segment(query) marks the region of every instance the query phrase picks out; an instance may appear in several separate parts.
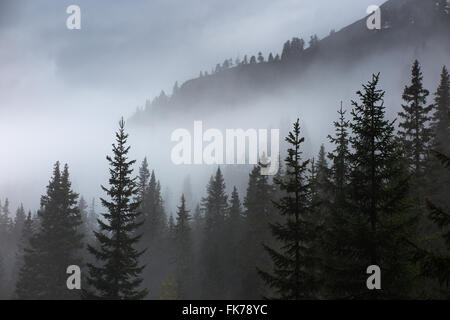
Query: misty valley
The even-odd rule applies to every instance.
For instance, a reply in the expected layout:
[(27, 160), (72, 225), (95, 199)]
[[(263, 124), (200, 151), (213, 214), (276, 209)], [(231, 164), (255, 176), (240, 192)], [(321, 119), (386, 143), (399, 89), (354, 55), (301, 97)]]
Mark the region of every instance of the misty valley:
[(283, 300), (448, 300), (450, 296), (450, 98), (450, 2), (445, 0), (315, 1), (196, 1), (108, 3), (81, 2), (71, 6), (6, 0), (0, 6), (0, 49), (0, 74), (0, 134), (4, 139), (0, 161), (0, 300), (190, 300), (176, 305), (164, 305), (163, 312), (185, 318), (216, 318), (232, 316), (272, 317), (279, 311), (272, 302)]

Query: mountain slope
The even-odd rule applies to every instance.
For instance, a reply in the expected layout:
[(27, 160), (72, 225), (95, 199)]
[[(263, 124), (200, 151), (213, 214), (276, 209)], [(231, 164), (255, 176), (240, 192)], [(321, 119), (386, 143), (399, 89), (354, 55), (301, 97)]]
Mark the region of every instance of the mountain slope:
[(345, 74), (366, 66), (371, 58), (384, 57), (385, 61), (378, 61), (373, 67), (373, 72), (385, 69), (402, 61), (402, 56), (419, 56), (424, 53), (438, 54), (450, 63), (450, 43), (448, 35), (450, 30), (450, 15), (438, 7), (438, 0), (389, 0), (381, 6), (382, 30), (369, 30), (366, 26), (366, 17), (330, 35), (292, 57), (270, 62), (243, 64), (208, 75), (187, 81), (169, 97), (164, 95), (160, 96), (140, 110), (132, 117), (133, 123), (148, 124), (182, 113), (188, 113), (193, 117), (225, 107), (229, 109), (240, 108), (257, 99), (279, 95), (288, 89), (304, 87), (312, 81), (320, 84), (321, 80), (312, 80), (311, 74)]

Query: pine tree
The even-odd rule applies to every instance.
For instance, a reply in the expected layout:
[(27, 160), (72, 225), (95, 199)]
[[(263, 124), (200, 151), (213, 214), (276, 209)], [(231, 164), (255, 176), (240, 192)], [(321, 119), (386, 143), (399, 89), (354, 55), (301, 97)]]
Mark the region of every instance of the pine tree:
[(284, 43), (281, 56), (281, 60), (286, 60), (290, 58), (291, 54), (291, 42), (289, 40)]
[[(154, 170), (150, 171), (147, 159), (145, 157), (139, 169), (137, 184), (138, 193), (136, 198), (140, 203), (139, 210), (142, 214), (138, 219), (143, 225), (141, 230), (143, 234), (142, 239), (138, 245), (139, 250), (147, 249), (142, 257), (142, 261), (147, 265), (143, 273), (143, 286), (147, 288), (151, 293), (160, 291), (160, 284), (158, 279), (162, 279), (168, 276), (167, 266), (171, 257), (171, 250), (169, 250), (172, 240), (170, 231), (167, 235), (167, 224), (163, 200), (161, 194), (161, 188), (160, 183), (156, 178)], [(156, 298), (156, 296), (152, 296), (149, 298)]]
[(109, 211), (103, 214), (104, 220), (98, 220), (100, 231), (94, 233), (100, 246), (99, 250), (89, 245), (88, 250), (93, 254), (99, 263), (99, 265), (88, 264), (89, 274), (87, 281), (93, 290), (86, 293), (86, 297), (116, 300), (141, 299), (147, 295), (147, 290), (139, 287), (142, 281), (140, 275), (145, 266), (140, 266), (139, 258), (144, 252), (134, 249), (142, 235), (134, 235), (135, 230), (143, 223), (136, 222), (140, 214), (138, 210), (140, 203), (133, 198), (138, 194), (135, 179), (131, 177), (133, 171), (132, 166), (136, 160), (128, 160), (128, 153), (131, 148), (127, 144), (128, 135), (125, 131), (125, 123), (122, 118), (119, 124), (119, 130), (116, 134), (116, 141), (113, 145), (113, 157), (106, 157), (110, 165), (110, 170), (109, 188), (102, 186), (103, 191), (109, 196), (110, 200), (101, 199), (102, 205)]
[[(345, 220), (347, 232), (343, 238), (340, 251), (348, 261), (348, 269), (342, 274), (343, 288), (346, 292), (345, 297), (360, 298), (405, 298), (410, 294), (414, 276), (409, 267), (409, 253), (404, 239), (410, 239), (415, 233), (415, 223), (417, 218), (414, 212), (410, 210), (410, 202), (408, 197), (409, 177), (406, 164), (402, 158), (399, 147), (394, 138), (394, 123), (385, 119), (384, 91), (377, 88), (379, 75), (373, 75), (372, 81), (363, 86), (363, 90), (356, 92), (361, 102), (352, 101), (353, 108), (352, 112), (353, 120), (350, 125), (353, 134), (350, 140), (353, 151), (349, 158), (351, 167), (349, 193), (351, 199), (348, 204)], [(383, 290), (367, 290), (365, 269), (372, 264), (381, 267), (384, 285)]]
[(404, 88), (403, 99), (407, 104), (402, 105), (403, 111), (399, 113), (399, 117), (404, 120), (399, 125), (400, 129), (398, 133), (401, 144), (403, 148), (411, 170), (414, 174), (416, 178), (420, 178), (424, 172), (425, 162), (431, 136), (431, 130), (427, 125), (430, 118), (429, 113), (433, 106), (426, 106), (426, 101), (429, 91), (423, 88), (423, 77), (419, 63), (416, 59), (412, 68), (412, 74), (411, 85)]
[[(434, 249), (430, 250), (416, 245), (412, 243), (415, 249), (414, 261), (419, 264), (422, 276), (437, 280), (442, 289), (443, 297), (447, 299), (450, 298), (450, 267), (450, 233), (449, 229), (450, 221), (450, 214), (444, 210), (441, 206), (436, 204), (429, 200), (427, 200), (427, 205), (429, 212), (429, 218), (437, 227), (439, 231), (439, 237), (444, 244), (444, 248)], [(450, 157), (435, 151), (435, 156), (448, 171), (450, 171)], [(450, 112), (449, 114), (449, 123), (450, 121)]]
[(275, 209), (272, 202), (275, 193), (274, 189), (269, 183), (268, 175), (261, 175), (261, 167), (258, 165), (254, 167), (249, 175), (249, 179), (244, 204), (243, 238), (242, 242), (245, 243), (245, 251), (243, 255), (244, 258), (242, 272), (242, 298), (247, 299), (259, 299), (264, 292), (264, 284), (257, 271), (257, 267), (261, 267), (270, 264), (270, 259), (265, 253), (263, 245), (274, 245), (273, 240), (268, 224), (275, 221)]
[(25, 249), (24, 264), (19, 273), (19, 279), (16, 285), (16, 291), (18, 299), (73, 299), (78, 298), (78, 294), (67, 289), (66, 282), (67, 277), (66, 270), (69, 265), (82, 265), (81, 252), (83, 245), (82, 239), (84, 235), (79, 231), (82, 222), (77, 203), (78, 194), (72, 191), (69, 176), (68, 166), (66, 165), (61, 173), (59, 162), (54, 165), (53, 176), (47, 188), (47, 194), (41, 197), (41, 208), (38, 212), (39, 222), (39, 228), (30, 239), (30, 246)]
[[(229, 230), (232, 234), (236, 234), (239, 230), (241, 226), (242, 218), (242, 210), (238, 192), (238, 191), (235, 185), (231, 194), (231, 195), (229, 207), (228, 222), (229, 226)], [(230, 238), (237, 238), (232, 236), (230, 233)]]
[[(14, 270), (15, 270), (14, 277), (14, 282), (17, 282), (17, 279), (19, 279), (19, 273), (22, 269), (24, 265), (24, 261), (25, 251), (30, 245), (30, 240), (33, 234), (33, 222), (31, 212), (29, 212), (23, 224), (21, 231), (21, 235), (18, 241), (17, 246), (16, 258)], [(18, 297), (17, 291), (15, 291), (13, 297), (16, 298)]]
[[(433, 114), (431, 127), (433, 134), (431, 146), (431, 149), (442, 154), (446, 155), (450, 154), (450, 123), (448, 119), (448, 115), (450, 111), (450, 76), (445, 66), (444, 65), (441, 75), (440, 83), (435, 94), (435, 98), (433, 108)], [(450, 184), (450, 179), (448, 173), (436, 159), (435, 157), (431, 157), (429, 164), (427, 179), (427, 198), (433, 202), (438, 202), (442, 204), (444, 208), (450, 207), (450, 200), (448, 196), (448, 188), (445, 187)]]
[(4, 287), (4, 282), (5, 284), (4, 277), (5, 279), (4, 270), (4, 265), (3, 258), (1, 252), (0, 253), (0, 299), (6, 299), (6, 290)]
[(329, 135), (328, 138), (331, 143), (335, 145), (335, 148), (328, 156), (332, 162), (330, 172), (331, 177), (330, 180), (331, 185), (330, 216), (325, 222), (322, 244), (326, 252), (326, 256), (323, 263), (324, 269), (324, 293), (327, 298), (336, 298), (345, 296), (345, 285), (346, 287), (345, 270), (350, 268), (348, 260), (340, 254), (341, 252), (342, 244), (347, 243), (348, 224), (347, 223), (348, 207), (347, 203), (350, 165), (349, 162), (349, 123), (344, 116), (346, 112), (342, 107), (342, 103), (338, 111), (339, 119), (334, 122), (335, 132), (334, 136)]
[(190, 211), (186, 209), (186, 202), (183, 194), (182, 196), (180, 206), (176, 207), (178, 208), (176, 220), (175, 233), (176, 264), (176, 273), (178, 292), (178, 299), (186, 299), (189, 295), (189, 289), (191, 278), (191, 267), (190, 263), (192, 255), (192, 240), (190, 222), (191, 218)]
[[(6, 198), (3, 206), (2, 206), (0, 201), (0, 235), (2, 242), (1, 244), (5, 246), (9, 242), (11, 234), (12, 228), (12, 220), (10, 216), (9, 204), (9, 200), (10, 199)], [(1, 250), (2, 249), (5, 249), (2, 245)]]
[(205, 227), (202, 242), (201, 263), (203, 270), (203, 282), (202, 286), (205, 297), (220, 299), (224, 297), (225, 289), (224, 275), (225, 271), (224, 258), (222, 254), (224, 246), (223, 241), (225, 237), (225, 218), (227, 214), (228, 205), (227, 196), (225, 190), (225, 182), (220, 167), (216, 171), (215, 176), (212, 176), (207, 187), (207, 193), (206, 197), (202, 199), (202, 208), (205, 218)]
[(298, 300), (314, 298), (317, 287), (317, 280), (311, 267), (317, 259), (311, 249), (315, 238), (315, 227), (311, 221), (311, 192), (306, 175), (310, 161), (302, 161), (300, 146), (304, 142), (304, 138), (300, 137), (300, 126), (298, 118), (286, 140), (290, 145), (285, 161), (286, 165), (285, 176), (276, 182), (286, 194), (278, 201), (274, 203), (280, 214), (285, 217), (285, 221), (270, 224), (273, 236), (282, 244), (281, 249), (278, 251), (266, 245), (265, 248), (271, 257), (274, 264), (273, 273), (263, 271), (259, 272), (266, 284), (274, 290), (277, 298)]
[(16, 242), (18, 242), (21, 237), (23, 228), (27, 217), (22, 203), (17, 210), (16, 213), (14, 221), (14, 228), (13, 232), (14, 236)]
[(442, 70), (440, 83), (438, 88), (435, 94), (435, 102), (433, 107), (434, 111), (432, 121), (433, 136), (432, 147), (435, 150), (441, 153), (446, 154), (450, 153), (450, 127), (448, 119), (448, 114), (450, 111), (450, 77), (446, 67), (444, 66)]
[(334, 122), (335, 131), (335, 135), (333, 138), (330, 134), (328, 138), (330, 142), (336, 145), (336, 148), (328, 156), (332, 162), (331, 174), (334, 185), (335, 194), (335, 198), (341, 198), (344, 194), (344, 189), (348, 181), (349, 163), (349, 132), (348, 134), (349, 122), (345, 118), (346, 111), (342, 109), (342, 103), (338, 112), (339, 116), (339, 120)]
[(301, 54), (303, 52), (305, 43), (303, 39), (300, 39), (296, 37), (294, 37), (291, 42), (291, 55), (294, 57), (299, 57)]
[(226, 222), (226, 234), (224, 255), (225, 257), (225, 263), (227, 266), (225, 277), (226, 283), (228, 284), (227, 288), (226, 299), (239, 299), (243, 296), (239, 289), (246, 278), (242, 275), (246, 259), (247, 250), (244, 249), (243, 240), (243, 213), (238, 191), (235, 185), (231, 194)]
[(258, 55), (257, 59), (258, 63), (262, 63), (264, 62), (264, 58), (261, 52), (259, 52)]
[(331, 195), (331, 191), (330, 170), (328, 166), (326, 154), (324, 145), (322, 144), (318, 155), (317, 162), (314, 166), (315, 172), (315, 177), (311, 182), (314, 193), (312, 201), (316, 203), (316, 210), (315, 219), (318, 224), (323, 224), (328, 217), (329, 199)]

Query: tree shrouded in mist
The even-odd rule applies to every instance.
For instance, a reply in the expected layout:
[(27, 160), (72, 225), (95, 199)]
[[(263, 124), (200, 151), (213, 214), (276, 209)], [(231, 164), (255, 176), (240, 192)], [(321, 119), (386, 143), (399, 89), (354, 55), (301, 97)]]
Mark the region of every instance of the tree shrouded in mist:
[(284, 176), (279, 180), (275, 182), (285, 194), (279, 201), (274, 203), (280, 214), (285, 217), (285, 221), (269, 224), (273, 235), (282, 245), (282, 249), (278, 251), (267, 246), (265, 248), (274, 262), (274, 272), (259, 271), (261, 276), (269, 287), (273, 288), (277, 298), (295, 300), (313, 298), (317, 287), (317, 280), (311, 267), (316, 259), (312, 245), (316, 236), (315, 227), (311, 220), (311, 190), (306, 175), (310, 160), (302, 160), (301, 144), (305, 141), (300, 135), (300, 126), (298, 118), (286, 140), (289, 144), (288, 155), (285, 160), (286, 167)]
[(61, 172), (59, 161), (54, 166), (53, 176), (47, 187), (47, 193), (41, 199), (41, 208), (38, 212), (39, 222), (39, 227), (29, 240), (29, 246), (24, 251), (23, 263), (16, 286), (16, 294), (19, 299), (73, 299), (78, 297), (78, 293), (68, 290), (66, 284), (66, 268), (71, 265), (81, 265), (82, 261), (80, 256), (83, 245), (82, 239), (83, 235), (80, 231), (82, 220), (77, 203), (78, 194), (72, 191), (69, 176), (68, 166), (66, 164)]
[(144, 267), (140, 265), (139, 258), (144, 252), (134, 249), (142, 235), (135, 235), (135, 230), (141, 226), (143, 222), (136, 222), (139, 215), (138, 209), (140, 204), (135, 198), (138, 192), (135, 180), (132, 176), (133, 171), (132, 166), (136, 160), (128, 160), (128, 153), (130, 148), (127, 144), (128, 134), (125, 133), (125, 123), (122, 119), (119, 123), (119, 130), (116, 134), (116, 141), (113, 145), (113, 156), (107, 156), (110, 166), (109, 188), (102, 186), (103, 191), (109, 196), (110, 200), (101, 199), (102, 205), (109, 211), (103, 214), (104, 220), (98, 220), (100, 231), (94, 232), (99, 245), (98, 249), (89, 245), (89, 250), (95, 257), (99, 265), (88, 264), (89, 274), (87, 281), (93, 290), (86, 291), (86, 298), (96, 298), (116, 300), (129, 299), (143, 299), (147, 294), (147, 290), (140, 287), (142, 280), (140, 276)]
[(412, 77), (410, 86), (406, 86), (402, 97), (406, 104), (402, 105), (403, 111), (399, 113), (400, 118), (404, 120), (399, 124), (399, 138), (405, 153), (410, 168), (418, 179), (424, 172), (424, 168), (430, 140), (431, 136), (431, 130), (428, 126), (428, 121), (432, 118), (428, 115), (433, 106), (426, 106), (426, 101), (429, 91), (423, 88), (423, 77), (419, 63), (416, 59), (412, 68)]

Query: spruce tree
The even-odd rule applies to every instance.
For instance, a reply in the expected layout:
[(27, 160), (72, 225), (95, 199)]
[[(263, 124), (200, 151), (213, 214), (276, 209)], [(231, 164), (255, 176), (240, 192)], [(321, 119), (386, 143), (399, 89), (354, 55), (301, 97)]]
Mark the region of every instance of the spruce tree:
[(406, 104), (402, 105), (403, 111), (398, 114), (402, 121), (399, 125), (399, 132), (398, 132), (400, 143), (403, 149), (411, 171), (418, 179), (423, 175), (424, 171), (425, 163), (431, 136), (431, 130), (427, 124), (431, 118), (429, 114), (433, 106), (426, 106), (426, 101), (430, 91), (423, 88), (423, 78), (419, 62), (415, 60), (412, 68), (411, 77), (411, 85), (405, 87), (402, 97)]
[(450, 154), (450, 127), (448, 119), (448, 114), (450, 111), (450, 77), (445, 65), (442, 70), (440, 83), (435, 94), (435, 99), (433, 107), (432, 128), (433, 132), (432, 149), (443, 154)]
[(225, 278), (228, 285), (227, 288), (227, 299), (238, 299), (244, 296), (239, 289), (246, 280), (243, 275), (244, 267), (248, 250), (244, 249), (243, 224), (243, 213), (238, 191), (235, 185), (231, 194), (226, 222), (226, 234), (224, 255), (225, 257), (225, 264), (228, 266), (226, 271)]
[(346, 278), (346, 270), (351, 267), (351, 263), (341, 253), (341, 249), (347, 244), (348, 224), (348, 215), (350, 214), (347, 203), (350, 166), (349, 161), (349, 122), (345, 116), (346, 111), (342, 107), (342, 102), (338, 112), (339, 118), (334, 122), (335, 132), (334, 136), (329, 135), (328, 139), (336, 147), (328, 156), (331, 161), (330, 177), (331, 191), (329, 208), (330, 212), (329, 218), (325, 221), (324, 230), (322, 237), (322, 245), (326, 252), (326, 256), (323, 263), (324, 269), (324, 294), (326, 298), (337, 298), (345, 296)]
[(186, 202), (183, 194), (181, 198), (181, 202), (177, 212), (175, 231), (175, 247), (176, 269), (176, 275), (178, 291), (178, 299), (187, 299), (189, 296), (189, 287), (191, 284), (191, 268), (192, 246), (192, 240), (190, 222), (191, 218), (190, 211), (186, 209)]
[(16, 294), (19, 299), (78, 299), (78, 293), (67, 289), (66, 283), (67, 277), (66, 270), (68, 266), (73, 265), (82, 266), (81, 251), (83, 247), (83, 234), (79, 231), (82, 222), (77, 203), (78, 194), (72, 191), (69, 176), (68, 166), (66, 164), (61, 173), (59, 162), (54, 165), (53, 176), (47, 188), (47, 194), (41, 197), (41, 208), (38, 212), (39, 227), (30, 239), (30, 246), (24, 250), (24, 263), (20, 271), (18, 281), (16, 285)]
[(300, 126), (298, 118), (286, 140), (290, 145), (285, 162), (286, 166), (284, 177), (276, 182), (285, 194), (280, 200), (274, 203), (280, 214), (284, 217), (286, 221), (269, 224), (273, 235), (281, 243), (281, 247), (278, 251), (266, 245), (264, 246), (273, 261), (274, 269), (272, 273), (260, 270), (259, 273), (268, 286), (274, 290), (276, 298), (295, 300), (314, 298), (318, 285), (315, 272), (311, 266), (315, 265), (316, 257), (312, 249), (316, 234), (316, 228), (311, 221), (311, 190), (306, 176), (310, 160), (303, 161), (301, 148), (304, 138), (300, 136)]
[[(138, 189), (137, 200), (140, 202), (139, 211), (143, 214), (138, 217), (138, 222), (142, 222), (144, 226), (137, 232), (142, 232), (142, 238), (137, 248), (141, 250), (147, 249), (140, 260), (145, 263), (146, 267), (142, 274), (143, 278), (143, 286), (147, 288), (151, 293), (157, 293), (160, 289), (160, 284), (159, 279), (167, 278), (167, 266), (171, 257), (171, 250), (169, 250), (172, 240), (167, 232), (167, 224), (161, 192), (161, 187), (159, 182), (156, 178), (154, 170), (150, 171), (147, 158), (144, 158), (139, 169), (139, 173), (137, 181), (137, 191)], [(157, 298), (153, 294), (149, 298)]]
[(207, 189), (207, 195), (202, 200), (202, 209), (205, 217), (203, 238), (201, 248), (201, 263), (203, 271), (203, 282), (202, 286), (204, 298), (212, 297), (216, 299), (224, 298), (226, 284), (224, 280), (225, 269), (223, 252), (225, 235), (225, 220), (228, 208), (228, 197), (225, 190), (225, 182), (219, 166), (215, 175), (211, 177)]
[[(15, 270), (14, 277), (15, 282), (17, 283), (17, 279), (19, 279), (19, 273), (22, 269), (24, 265), (24, 261), (25, 251), (30, 245), (30, 239), (33, 234), (33, 222), (31, 212), (29, 212), (23, 224), (21, 231), (21, 235), (18, 241), (17, 246), (16, 258), (14, 270)], [(16, 290), (13, 295), (14, 299), (18, 297), (17, 291)]]
[[(431, 127), (433, 134), (431, 148), (434, 152), (438, 152), (445, 155), (450, 154), (450, 123), (448, 119), (448, 115), (450, 111), (450, 76), (445, 66), (444, 65), (441, 75), (440, 82), (435, 94), (435, 98), (433, 108), (433, 115)], [(431, 202), (441, 203), (444, 208), (450, 207), (450, 200), (448, 196), (448, 186), (450, 183), (450, 179), (447, 170), (437, 161), (435, 157), (431, 157), (429, 164), (428, 174), (426, 179), (427, 183), (427, 197)]]
[(21, 237), (23, 228), (27, 217), (22, 203), (17, 210), (16, 213), (14, 220), (14, 224), (13, 233), (15, 240), (16, 244), (18, 242)]
[(257, 271), (257, 267), (267, 266), (271, 262), (269, 256), (265, 254), (264, 245), (272, 246), (275, 245), (272, 235), (268, 227), (269, 223), (274, 222), (276, 213), (272, 201), (275, 195), (275, 189), (270, 185), (268, 176), (261, 174), (261, 167), (258, 165), (253, 167), (249, 177), (246, 195), (244, 201), (243, 241), (245, 244), (245, 249), (242, 273), (242, 298), (247, 299), (259, 299), (264, 292), (265, 287), (263, 282)]
[[(443, 298), (448, 299), (450, 298), (450, 267), (450, 233), (449, 229), (450, 223), (450, 213), (438, 204), (437, 204), (427, 199), (427, 205), (429, 212), (428, 218), (437, 226), (438, 234), (438, 241), (442, 242), (443, 244), (430, 249), (411, 243), (415, 249), (414, 260), (419, 266), (421, 271), (421, 275), (427, 278), (437, 280), (441, 288)], [(435, 156), (446, 170), (450, 172), (450, 157), (436, 151), (434, 151)], [(449, 122), (450, 120), (450, 113), (449, 115)]]
[(95, 257), (99, 264), (88, 264), (89, 274), (87, 281), (91, 287), (89, 291), (85, 291), (86, 297), (113, 300), (143, 299), (147, 294), (147, 290), (140, 287), (142, 280), (140, 276), (144, 267), (140, 265), (139, 258), (144, 252), (134, 249), (142, 235), (135, 235), (135, 231), (142, 223), (137, 222), (139, 215), (138, 209), (140, 204), (135, 198), (137, 194), (136, 180), (132, 177), (134, 160), (129, 160), (128, 155), (130, 148), (127, 144), (128, 135), (125, 131), (125, 123), (122, 118), (119, 124), (119, 130), (116, 134), (116, 141), (113, 145), (113, 156), (106, 157), (110, 165), (110, 171), (109, 188), (102, 186), (103, 191), (108, 195), (109, 200), (101, 198), (102, 205), (108, 210), (103, 215), (103, 220), (98, 219), (100, 231), (94, 233), (99, 244), (99, 249), (89, 246), (89, 250)]
[[(351, 167), (349, 193), (351, 199), (347, 203), (345, 222), (347, 232), (342, 239), (340, 253), (344, 255), (349, 264), (341, 279), (345, 281), (343, 288), (346, 292), (345, 297), (361, 299), (366, 298), (406, 298), (410, 294), (414, 276), (409, 267), (409, 251), (404, 240), (413, 237), (416, 231), (416, 214), (411, 209), (410, 199), (408, 198), (409, 178), (406, 165), (394, 136), (394, 121), (385, 120), (384, 91), (377, 88), (380, 74), (374, 75), (367, 85), (363, 85), (363, 90), (357, 92), (360, 102), (352, 101), (353, 109), (351, 113), (353, 119), (350, 125), (352, 132), (350, 141), (353, 152), (349, 157)], [(376, 265), (380, 267), (385, 285), (382, 290), (368, 290), (366, 286), (367, 275), (365, 271), (369, 265)]]

